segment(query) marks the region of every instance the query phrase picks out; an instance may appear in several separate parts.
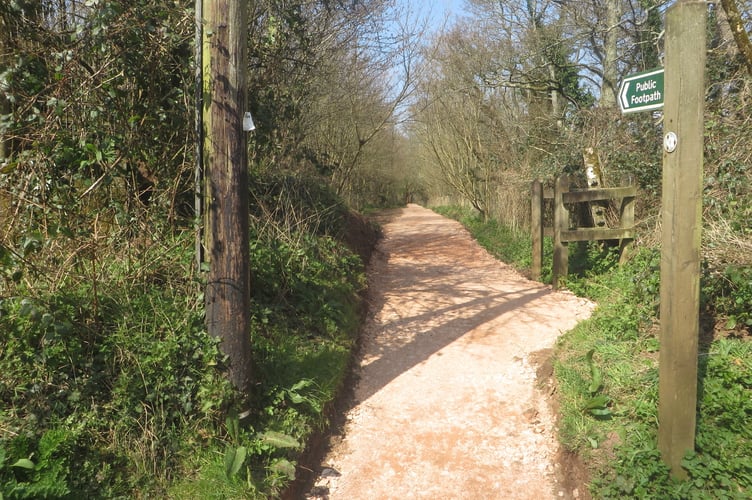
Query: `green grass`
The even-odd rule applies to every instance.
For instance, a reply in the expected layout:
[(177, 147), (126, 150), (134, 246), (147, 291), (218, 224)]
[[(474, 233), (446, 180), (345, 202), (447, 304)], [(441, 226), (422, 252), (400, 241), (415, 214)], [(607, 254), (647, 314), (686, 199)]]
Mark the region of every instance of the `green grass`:
[[(306, 443), (316, 434), (326, 428), (328, 409), (341, 389), (351, 357), (360, 318), (360, 292), (365, 285), (363, 264), (337, 241), (328, 236), (310, 234), (280, 239), (267, 234), (254, 236), (251, 252), (253, 287), (252, 340), (257, 391), (252, 415), (234, 431), (232, 413), (219, 431), (222, 438), (207, 448), (193, 464), (197, 471), (171, 484), (169, 496), (182, 499), (187, 495), (196, 498), (266, 498), (279, 495), (294, 477), (294, 467)], [(242, 450), (242, 459), (235, 470), (225, 464), (228, 456), (239, 457)]]
[[(682, 482), (671, 478), (657, 448), (658, 360), (659, 251), (640, 247), (625, 265), (617, 266), (612, 251), (603, 251), (599, 245), (589, 244), (570, 257), (570, 267), (579, 267), (579, 273), (569, 277), (566, 284), (570, 290), (593, 299), (599, 304), (591, 317), (560, 337), (556, 347), (554, 365), (560, 403), (559, 426), (562, 445), (583, 457), (591, 476), (590, 489), (594, 498), (739, 499), (752, 496), (752, 377), (752, 342), (744, 339), (720, 338), (703, 348), (699, 358), (699, 403), (695, 452), (688, 454), (683, 463), (689, 478)], [(719, 275), (706, 272), (703, 282), (703, 306), (708, 313), (725, 314), (736, 322), (748, 312), (737, 305), (749, 297), (748, 269), (730, 268)], [(457, 209), (441, 209), (442, 213), (458, 218), (495, 255), (512, 264), (525, 266), (526, 260), (513, 249), (525, 249), (528, 241), (526, 236), (503, 230), (494, 222), (484, 223)]]

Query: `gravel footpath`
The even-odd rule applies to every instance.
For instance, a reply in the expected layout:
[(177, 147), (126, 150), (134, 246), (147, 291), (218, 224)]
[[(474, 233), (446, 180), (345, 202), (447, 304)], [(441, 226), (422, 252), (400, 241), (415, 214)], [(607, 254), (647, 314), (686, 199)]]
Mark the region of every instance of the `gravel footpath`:
[(536, 383), (536, 369), (543, 352), (553, 346), (557, 337), (590, 314), (593, 304), (567, 293), (554, 292), (548, 287), (528, 280), (484, 251), (460, 224), (414, 204), (390, 214), (383, 224), (384, 236), (372, 258), (369, 273), (369, 315), (364, 328), (353, 400), (341, 435), (333, 436), (308, 499), (356, 500), (387, 499), (518, 499), (579, 498), (583, 493), (558, 480), (556, 457), (558, 450), (554, 417), (544, 392)]

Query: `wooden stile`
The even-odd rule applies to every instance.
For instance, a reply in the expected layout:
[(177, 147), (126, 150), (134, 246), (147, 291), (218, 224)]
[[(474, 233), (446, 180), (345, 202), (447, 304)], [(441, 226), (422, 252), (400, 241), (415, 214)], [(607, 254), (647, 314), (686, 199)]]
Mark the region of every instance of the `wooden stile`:
[[(568, 270), (568, 242), (580, 241), (620, 240), (622, 252), (634, 239), (634, 202), (636, 195), (636, 187), (629, 182), (627, 186), (611, 188), (600, 188), (574, 191), (570, 190), (568, 176), (559, 176), (552, 194), (543, 188), (540, 180), (533, 181), (531, 190), (532, 194), (531, 223), (533, 253), (531, 275), (536, 280), (540, 279), (542, 269), (544, 236), (554, 236), (554, 256), (552, 274), (552, 285), (555, 290), (560, 287), (560, 279), (566, 277)], [(613, 199), (620, 200), (620, 222), (618, 228), (591, 227), (587, 228), (570, 228), (570, 213), (565, 204), (594, 202), (600, 204)], [(554, 227), (545, 227), (543, 220), (543, 204), (546, 199), (554, 199)]]

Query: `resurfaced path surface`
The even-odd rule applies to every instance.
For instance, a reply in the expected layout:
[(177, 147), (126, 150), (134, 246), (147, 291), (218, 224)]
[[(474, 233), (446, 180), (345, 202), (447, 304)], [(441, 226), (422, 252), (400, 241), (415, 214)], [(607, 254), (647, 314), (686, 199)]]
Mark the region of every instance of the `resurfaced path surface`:
[(553, 292), (547, 287), (526, 279), (482, 249), (460, 224), (414, 204), (389, 214), (382, 222), (384, 235), (372, 259), (370, 270), (370, 314), (364, 328), (354, 398), (341, 435), (333, 437), (315, 486), (306, 498), (354, 500), (391, 499), (526, 499), (570, 498), (579, 496), (557, 481), (555, 459), (558, 448), (554, 419), (544, 393), (536, 383), (536, 366), (544, 350), (552, 348), (557, 336), (588, 316), (593, 305), (570, 294)]

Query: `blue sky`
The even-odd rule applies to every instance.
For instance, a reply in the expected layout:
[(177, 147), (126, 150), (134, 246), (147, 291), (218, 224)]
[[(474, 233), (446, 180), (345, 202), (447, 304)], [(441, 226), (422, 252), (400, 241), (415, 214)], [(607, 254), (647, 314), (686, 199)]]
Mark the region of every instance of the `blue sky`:
[(464, 0), (420, 0), (419, 2), (415, 2), (422, 6), (422, 8), (431, 9), (439, 13), (439, 17), (443, 17), (443, 13), (456, 14), (454, 15), (461, 13), (464, 9)]
[(412, 8), (419, 14), (426, 15), (430, 15), (431, 25), (435, 28), (440, 27), (443, 22), (446, 14), (452, 17), (463, 15), (464, 9), (464, 0), (397, 0), (401, 3)]

